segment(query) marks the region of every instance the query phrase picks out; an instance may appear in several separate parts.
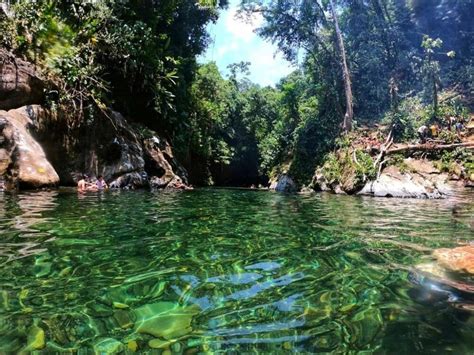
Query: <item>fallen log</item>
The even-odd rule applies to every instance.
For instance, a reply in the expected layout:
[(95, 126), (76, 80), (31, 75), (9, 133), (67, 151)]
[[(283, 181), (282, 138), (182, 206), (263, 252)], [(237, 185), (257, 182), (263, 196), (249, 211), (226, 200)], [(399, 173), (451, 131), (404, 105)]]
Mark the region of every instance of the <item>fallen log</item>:
[(470, 142), (466, 143), (442, 144), (419, 144), (409, 145), (387, 149), (384, 153), (388, 155), (407, 152), (422, 151), (433, 151), (448, 150), (452, 150), (461, 147), (474, 150), (474, 142)]

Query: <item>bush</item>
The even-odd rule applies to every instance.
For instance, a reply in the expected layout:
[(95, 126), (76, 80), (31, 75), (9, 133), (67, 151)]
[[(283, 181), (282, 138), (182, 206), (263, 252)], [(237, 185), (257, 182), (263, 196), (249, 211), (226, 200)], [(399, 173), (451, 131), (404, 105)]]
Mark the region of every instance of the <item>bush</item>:
[(336, 183), (340, 180), (342, 173), (342, 167), (339, 160), (337, 156), (333, 151), (326, 156), (325, 161), (323, 165), (323, 175), (328, 184), (332, 185)]
[(418, 127), (428, 124), (430, 116), (427, 108), (423, 105), (420, 98), (416, 97), (408, 98), (402, 101), (399, 106), (397, 111), (389, 111), (382, 120), (383, 123), (393, 127), (393, 133), (394, 141), (397, 142), (409, 140), (416, 138)]
[(409, 171), (409, 167), (408, 166), (405, 162), (405, 159), (403, 155), (401, 154), (396, 154), (390, 157), (387, 165), (391, 165), (397, 167), (402, 174), (403, 174)]
[(435, 166), (442, 172), (446, 172), (460, 176), (469, 178), (474, 172), (474, 154), (471, 152), (463, 148), (459, 148), (453, 151), (447, 151), (442, 154), (439, 160), (435, 162)]
[[(425, 106), (419, 97), (413, 97), (403, 100), (400, 104), (397, 111), (389, 111), (381, 122), (394, 128), (393, 133), (395, 142), (407, 141), (417, 138), (417, 129), (423, 125), (427, 126), (438, 119), (442, 125), (447, 125), (447, 120), (451, 115), (466, 120), (468, 116), (468, 111), (458, 100), (449, 100), (440, 104), (436, 113), (433, 110), (432, 106)], [(456, 134), (443, 129), (440, 133), (440, 139), (445, 140), (448, 144), (457, 141)]]
[(328, 185), (340, 185), (343, 190), (348, 193), (353, 193), (359, 190), (369, 180), (375, 179), (377, 172), (374, 166), (372, 156), (361, 150), (356, 150), (355, 152), (349, 148), (342, 148), (335, 153), (333, 152), (327, 154), (322, 170), (323, 176)]
[(441, 130), (441, 132), (439, 134), (438, 139), (448, 144), (459, 142), (460, 140), (456, 132), (447, 130)]

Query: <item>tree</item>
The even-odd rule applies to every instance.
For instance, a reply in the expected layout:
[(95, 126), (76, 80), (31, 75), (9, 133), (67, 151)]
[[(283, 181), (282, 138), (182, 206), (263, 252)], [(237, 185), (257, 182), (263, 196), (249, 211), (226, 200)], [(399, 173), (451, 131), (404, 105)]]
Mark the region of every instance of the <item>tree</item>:
[[(421, 71), (425, 84), (425, 96), (432, 102), (432, 110), (434, 118), (436, 118), (438, 114), (438, 101), (439, 103), (438, 95), (441, 85), (440, 70), (440, 63), (434, 57), (436, 54), (435, 50), (442, 47), (443, 41), (439, 38), (434, 39), (426, 35), (425, 34), (421, 45), (424, 52), (424, 56)], [(445, 54), (449, 58), (455, 58), (455, 51), (450, 51)]]
[(354, 114), (353, 111), (353, 100), (351, 78), (347, 60), (345, 48), (343, 39), (341, 31), (339, 27), (339, 23), (334, 2), (334, 0), (330, 0), (330, 8), (334, 23), (337, 39), (338, 46), (341, 58), (341, 64), (343, 75), (344, 86), (345, 90), (346, 106), (346, 112), (344, 118), (343, 124), (343, 128), (346, 132), (352, 130), (352, 123)]
[(422, 47), (424, 50), (424, 59), (422, 69), (422, 73), (427, 83), (427, 89), (430, 94), (431, 98), (434, 118), (437, 116), (438, 108), (438, 92), (440, 84), (440, 79), (439, 75), (440, 71), (439, 62), (433, 59), (436, 48), (440, 48), (442, 45), (442, 40), (438, 38), (437, 39), (433, 39), (425, 35), (422, 42)]
[[(351, 78), (347, 56), (342, 33), (340, 29), (335, 3), (331, 0), (328, 4), (324, 4), (319, 1), (309, 0), (290, 1), (286, 0), (275, 0), (266, 2), (251, 0), (242, 0), (241, 7), (242, 11), (248, 15), (258, 13), (263, 15), (265, 23), (257, 32), (262, 36), (277, 44), (288, 60), (297, 61), (301, 58), (299, 49), (304, 49), (307, 58), (311, 58), (314, 65), (322, 66), (331, 71), (332, 76), (342, 78), (341, 82), (343, 89), (345, 101), (345, 113), (342, 126), (346, 130), (350, 130), (352, 126), (353, 115), (353, 102)], [(332, 13), (332, 22), (325, 16), (328, 11)], [(335, 64), (339, 68), (332, 71)], [(329, 78), (328, 83), (333, 82), (333, 78)]]

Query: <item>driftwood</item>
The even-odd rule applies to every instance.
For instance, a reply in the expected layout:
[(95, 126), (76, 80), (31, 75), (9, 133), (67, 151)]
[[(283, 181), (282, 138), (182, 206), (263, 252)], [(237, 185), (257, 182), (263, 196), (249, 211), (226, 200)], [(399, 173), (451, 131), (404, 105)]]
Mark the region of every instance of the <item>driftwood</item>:
[(377, 179), (379, 178), (383, 167), (383, 165), (386, 161), (387, 160), (382, 161), (383, 158), (390, 147), (393, 143), (393, 135), (392, 137), (393, 132), (393, 128), (392, 128), (388, 135), (388, 136), (385, 142), (380, 148), (380, 152), (377, 158), (374, 163), (374, 168), (378, 171), (377, 175)]
[[(425, 152), (429, 151), (452, 150), (457, 148), (462, 147), (470, 149), (474, 149), (474, 142), (470, 142), (466, 143), (442, 144), (429, 144), (431, 143), (423, 144), (408, 145), (389, 149), (387, 149), (383, 152), (387, 155), (408, 152), (421, 151)], [(380, 149), (381, 154), (383, 149)]]

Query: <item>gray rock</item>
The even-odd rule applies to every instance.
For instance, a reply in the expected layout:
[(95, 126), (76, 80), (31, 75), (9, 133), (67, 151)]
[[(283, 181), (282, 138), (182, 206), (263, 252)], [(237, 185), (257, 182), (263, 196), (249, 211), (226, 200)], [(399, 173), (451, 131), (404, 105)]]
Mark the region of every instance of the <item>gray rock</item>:
[(133, 172), (124, 174), (112, 180), (109, 184), (110, 188), (123, 189), (134, 189), (141, 188), (149, 186), (148, 176), (147, 176), (146, 172), (142, 171), (143, 172)]
[(293, 180), (289, 175), (284, 174), (280, 176), (279, 176), (275, 189), (275, 191), (279, 192), (292, 193), (297, 191), (298, 190), (297, 186)]
[(125, 350), (125, 346), (122, 343), (115, 339), (111, 338), (102, 338), (104, 339), (100, 339), (94, 344), (93, 348), (95, 354), (114, 354), (122, 352)]
[(324, 191), (326, 192), (333, 191), (326, 180), (324, 176), (321, 168), (320, 168), (318, 169), (317, 169), (312, 179), (311, 185), (315, 191)]
[(437, 199), (446, 197), (452, 193), (452, 189), (447, 183), (447, 175), (443, 174), (439, 174), (429, 175), (417, 173), (408, 173), (402, 174), (396, 167), (389, 167), (383, 172), (377, 180), (368, 182), (358, 194), (361, 195), (369, 195), (381, 197), (421, 198), (430, 198)]

